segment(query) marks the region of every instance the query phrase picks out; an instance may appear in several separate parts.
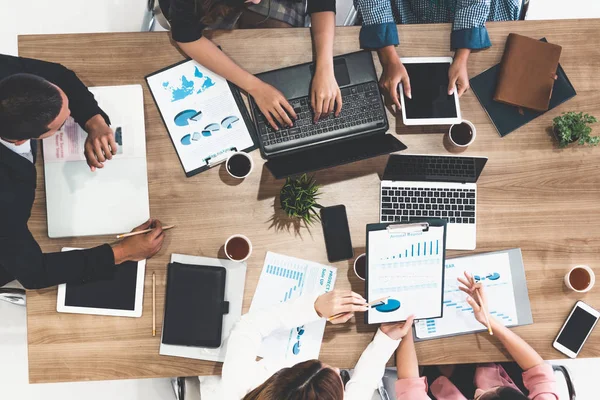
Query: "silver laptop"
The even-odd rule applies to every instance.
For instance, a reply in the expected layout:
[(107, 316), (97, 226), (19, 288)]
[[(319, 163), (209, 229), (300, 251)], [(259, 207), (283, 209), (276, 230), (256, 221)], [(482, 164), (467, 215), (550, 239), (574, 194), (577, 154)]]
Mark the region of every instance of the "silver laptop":
[(472, 250), (476, 248), (477, 194), (477, 181), (487, 161), (486, 157), (471, 157), (432, 155), (390, 155), (382, 180), (380, 192), (380, 223), (416, 221), (423, 218), (441, 218), (447, 222), (446, 249), (463, 250)]

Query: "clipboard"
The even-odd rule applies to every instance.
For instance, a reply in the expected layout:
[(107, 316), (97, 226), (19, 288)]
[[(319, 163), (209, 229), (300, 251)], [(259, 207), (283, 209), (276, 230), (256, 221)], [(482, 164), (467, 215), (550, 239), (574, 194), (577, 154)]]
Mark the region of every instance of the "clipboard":
[[(172, 134), (163, 111), (151, 86), (150, 79), (162, 73), (170, 70), (183, 64), (195, 61), (187, 57), (186, 59), (161, 69), (150, 74), (145, 77), (146, 82), (162, 121), (168, 131), (171, 142), (175, 148), (186, 177), (190, 177), (205, 171), (223, 162), (232, 154), (239, 151), (247, 152), (248, 153), (258, 148), (257, 134), (252, 120), (241, 95), (241, 90), (233, 83), (226, 81), (242, 118), (242, 120), (249, 133), (251, 144), (242, 148), (235, 146), (227, 146), (219, 151), (207, 157), (202, 158), (205, 165), (190, 170), (186, 170), (184, 161)], [(216, 76), (219, 74), (212, 73)]]
[[(486, 290), (491, 314), (508, 327), (534, 324), (530, 303), (522, 255), (520, 247), (512, 249), (453, 258), (446, 260), (446, 283), (451, 285), (452, 265), (461, 265), (469, 269), (470, 273), (481, 278), (484, 286), (490, 285)], [(445, 296), (444, 305), (449, 311), (444, 313), (443, 319), (418, 321), (413, 327), (413, 338), (417, 342), (487, 331), (483, 325), (479, 324), (468, 310), (458, 311), (459, 304), (455, 304), (454, 297)], [(503, 282), (502, 272), (498, 267), (502, 268), (510, 274), (510, 280), (504, 281), (511, 284), (513, 296), (511, 300), (502, 293), (494, 293), (490, 291), (500, 289), (498, 284)], [(468, 318), (464, 320), (468, 325), (457, 325), (450, 331), (444, 326), (446, 318), (452, 318), (460, 313), (469, 314)], [(494, 298), (502, 298), (501, 305), (502, 309), (498, 308)], [(466, 299), (466, 295), (461, 298)], [(420, 332), (423, 337), (419, 337)]]
[(365, 290), (367, 302), (386, 296), (390, 297), (382, 304), (371, 308), (365, 314), (365, 324), (405, 321), (413, 313), (417, 319), (434, 319), (443, 317), (443, 294), (445, 271), (446, 222), (441, 219), (420, 219), (409, 223), (368, 224), (366, 228), (366, 269)]

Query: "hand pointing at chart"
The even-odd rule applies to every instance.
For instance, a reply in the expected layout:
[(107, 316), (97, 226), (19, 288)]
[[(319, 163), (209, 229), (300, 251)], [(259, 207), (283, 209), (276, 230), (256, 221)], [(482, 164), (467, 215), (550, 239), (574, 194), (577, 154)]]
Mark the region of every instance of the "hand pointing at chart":
[(343, 314), (331, 321), (334, 324), (341, 324), (346, 322), (354, 316), (354, 312), (363, 312), (368, 310), (367, 301), (360, 295), (349, 290), (334, 290), (318, 297), (316, 301), (314, 307), (318, 315), (323, 318), (329, 318), (337, 314)]

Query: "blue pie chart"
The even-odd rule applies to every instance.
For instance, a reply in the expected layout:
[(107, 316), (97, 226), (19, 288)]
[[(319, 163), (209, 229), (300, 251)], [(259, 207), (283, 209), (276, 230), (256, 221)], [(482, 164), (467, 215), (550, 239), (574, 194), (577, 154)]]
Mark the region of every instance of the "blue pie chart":
[(240, 119), (235, 116), (229, 116), (225, 118), (224, 118), (221, 123), (222, 127), (228, 129), (232, 129), (234, 123), (238, 121)]
[(191, 143), (191, 136), (189, 133), (181, 138), (181, 143), (184, 145), (190, 145)]
[(219, 124), (215, 123), (212, 123), (208, 125), (204, 128), (204, 131), (216, 131), (220, 130), (220, 128)]
[(377, 311), (385, 313), (390, 312), (396, 311), (400, 308), (401, 304), (399, 300), (393, 299), (391, 299), (391, 298), (387, 300), (387, 303), (374, 307)]
[(191, 109), (187, 109), (178, 113), (174, 118), (174, 123), (178, 126), (188, 126), (191, 121), (195, 122), (200, 120), (202, 116), (202, 112)]
[(487, 276), (487, 279), (492, 280), (498, 280), (500, 278), (500, 274), (496, 272), (493, 273)]

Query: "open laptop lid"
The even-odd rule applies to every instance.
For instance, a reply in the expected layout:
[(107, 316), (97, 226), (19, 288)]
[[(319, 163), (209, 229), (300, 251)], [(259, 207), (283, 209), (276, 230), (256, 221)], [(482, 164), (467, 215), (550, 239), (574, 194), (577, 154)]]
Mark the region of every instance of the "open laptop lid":
[[(396, 181), (419, 181), (442, 182), (476, 183), (487, 161), (487, 157), (473, 157), (446, 155), (420, 155), (394, 154), (389, 157), (383, 176), (383, 180)], [(448, 162), (454, 167), (449, 170), (444, 167)]]

